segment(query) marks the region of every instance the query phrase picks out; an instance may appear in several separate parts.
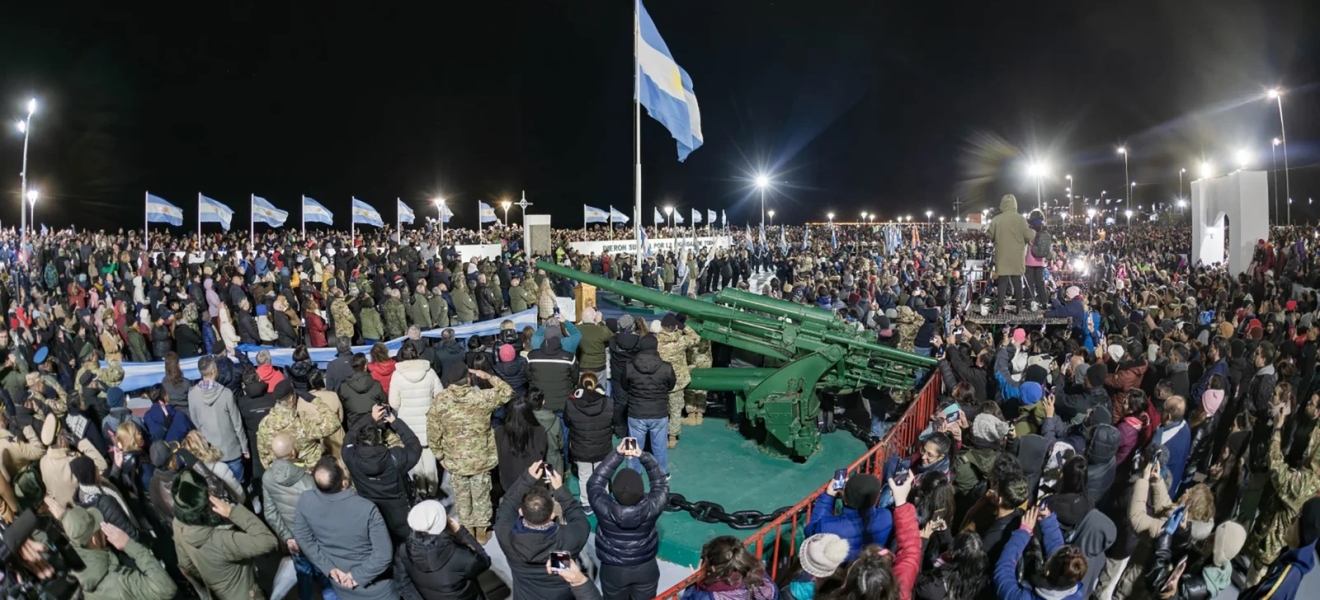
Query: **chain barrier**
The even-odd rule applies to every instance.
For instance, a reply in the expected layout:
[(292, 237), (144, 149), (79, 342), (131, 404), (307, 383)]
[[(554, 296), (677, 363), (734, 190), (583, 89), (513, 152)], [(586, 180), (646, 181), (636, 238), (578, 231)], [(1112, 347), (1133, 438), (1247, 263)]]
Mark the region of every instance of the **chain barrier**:
[(689, 502), (682, 494), (671, 494), (665, 510), (669, 512), (686, 512), (696, 520), (706, 523), (723, 523), (736, 530), (752, 530), (759, 529), (786, 513), (792, 507), (786, 506), (767, 514), (757, 510), (746, 510), (729, 512), (721, 505), (715, 502), (703, 501)]

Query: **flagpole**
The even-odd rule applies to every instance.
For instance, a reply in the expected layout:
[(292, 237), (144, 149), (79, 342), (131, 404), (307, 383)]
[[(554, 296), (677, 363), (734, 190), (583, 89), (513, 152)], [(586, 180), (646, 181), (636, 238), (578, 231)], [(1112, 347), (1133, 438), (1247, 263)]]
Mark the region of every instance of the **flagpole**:
[(396, 196), (396, 243), (401, 243), (401, 215), (398, 207), (401, 203), (401, 199)]
[(584, 203), (584, 207), (583, 230), (583, 238), (585, 241), (586, 237), (587, 226), (586, 219), (586, 206)]
[(254, 246), (255, 218), (255, 195), (250, 193), (250, 236), (249, 245)]
[(149, 236), (148, 232), (149, 226), (149, 191), (144, 191), (144, 243), (146, 251), (149, 253)]
[(306, 195), (301, 196), (300, 205), (301, 235), (302, 233), (304, 243), (306, 241), (305, 224), (305, 207)]
[(355, 248), (355, 216), (353, 212), (353, 208), (352, 202), (356, 200), (356, 197), (351, 197), (350, 212), (350, 248)]
[(640, 24), (640, 0), (634, 0), (634, 123), (635, 194), (634, 219), (634, 236), (637, 247), (637, 255), (640, 260), (642, 249), (642, 236), (641, 232), (642, 212), (641, 166), (640, 117), (640, 68), (638, 58), (639, 54)]
[(198, 191), (198, 205), (197, 228), (197, 235), (198, 247), (200, 250), (201, 242), (201, 200), (202, 194)]

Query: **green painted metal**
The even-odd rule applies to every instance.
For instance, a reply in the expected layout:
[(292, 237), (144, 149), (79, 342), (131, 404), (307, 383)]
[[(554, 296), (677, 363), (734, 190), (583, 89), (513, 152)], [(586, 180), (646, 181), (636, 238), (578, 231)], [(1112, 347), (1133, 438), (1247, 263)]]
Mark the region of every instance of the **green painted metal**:
[(739, 410), (747, 419), (763, 453), (803, 460), (821, 448), (817, 422), (820, 404), (816, 392), (849, 393), (869, 386), (914, 388), (915, 372), (932, 370), (937, 361), (876, 344), (872, 335), (838, 319), (832, 312), (727, 288), (705, 300), (692, 299), (586, 273), (543, 261), (535, 265), (549, 273), (573, 279), (622, 296), (689, 316), (686, 324), (703, 338), (766, 357), (770, 367), (752, 369), (693, 369), (690, 389), (735, 392)]

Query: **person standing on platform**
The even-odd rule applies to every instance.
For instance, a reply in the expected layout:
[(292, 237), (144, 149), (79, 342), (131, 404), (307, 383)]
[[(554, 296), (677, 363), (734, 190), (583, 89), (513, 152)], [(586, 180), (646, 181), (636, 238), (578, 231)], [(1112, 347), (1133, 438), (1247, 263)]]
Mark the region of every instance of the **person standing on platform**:
[(986, 233), (994, 240), (995, 254), (996, 287), (1001, 312), (1008, 312), (1008, 300), (1010, 296), (1015, 297), (1014, 313), (1022, 310), (1026, 303), (1026, 294), (1022, 282), (1025, 271), (1025, 254), (1027, 246), (1033, 241), (1035, 233), (1019, 211), (1016, 196), (1007, 193), (1001, 200), (999, 213), (991, 221)]

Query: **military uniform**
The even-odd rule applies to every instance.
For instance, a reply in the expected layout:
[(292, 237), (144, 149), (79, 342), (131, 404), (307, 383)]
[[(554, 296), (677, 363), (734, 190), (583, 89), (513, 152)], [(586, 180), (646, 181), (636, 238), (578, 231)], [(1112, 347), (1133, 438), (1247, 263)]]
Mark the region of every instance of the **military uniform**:
[(334, 334), (338, 337), (345, 337), (351, 340), (354, 336), (354, 327), (357, 321), (346, 301), (341, 297), (334, 299), (330, 306), (330, 311), (334, 324)]
[(283, 433), (288, 435), (293, 439), (300, 463), (310, 466), (314, 465), (322, 456), (324, 449), (323, 439), (333, 435), (340, 427), (335, 411), (318, 396), (313, 402), (317, 409), (315, 418), (303, 416), (286, 402), (280, 401), (275, 404), (259, 424), (257, 435), (258, 455), (263, 467), (268, 468), (274, 459), (272, 440), (278, 434)]
[(410, 306), (410, 315), (412, 320), (412, 324), (417, 326), (424, 331), (434, 328), (431, 318), (430, 309), (427, 297), (421, 294), (415, 294), (413, 298), (413, 302)]
[[(683, 425), (701, 425), (706, 407), (708, 393), (704, 390), (698, 390), (686, 389), (684, 392), (688, 417), (684, 418)], [(712, 364), (712, 352), (710, 340), (701, 339), (698, 343), (692, 346), (687, 352), (688, 364), (690, 368), (710, 368)]]
[(511, 312), (515, 314), (527, 310), (536, 305), (536, 295), (533, 288), (529, 288), (530, 280), (523, 280), (519, 286), (514, 286), (509, 289), (510, 303)]
[(900, 306), (898, 312), (898, 330), (899, 336), (898, 349), (910, 353), (914, 352), (914, 344), (916, 336), (924, 320), (910, 308), (906, 306)]
[(404, 305), (400, 299), (391, 295), (385, 299), (382, 305), (385, 329), (385, 335), (386, 339), (395, 339), (404, 336), (407, 329), (407, 320)]
[(443, 295), (439, 293), (434, 293), (427, 299), (428, 309), (430, 314), (431, 324), (433, 328), (446, 328), (450, 326), (449, 310), (449, 306)]
[(675, 443), (681, 429), (684, 404), (684, 392), (690, 381), (690, 375), (687, 356), (688, 349), (698, 344), (702, 340), (693, 330), (685, 327), (673, 331), (663, 330), (657, 334), (658, 342), (658, 352), (662, 360), (670, 364), (675, 373), (676, 381), (674, 388), (670, 391), (668, 400), (669, 418), (668, 432), (671, 446)]
[(464, 284), (460, 283), (461, 279), (455, 279), (455, 288), (451, 293), (451, 298), (454, 305), (459, 324), (467, 324), (475, 321), (477, 314), (477, 307), (475, 298), (470, 290)]
[(479, 531), (491, 525), (492, 508), (490, 498), (490, 471), (498, 465), (498, 458), (493, 431), (490, 425), (492, 413), (512, 396), (512, 388), (501, 379), (491, 376), (488, 381), (492, 388), (483, 390), (475, 386), (452, 384), (435, 397), (427, 415), (427, 431), (429, 446), (452, 477), (451, 484), (455, 494), (456, 519), (473, 531)]
[(1309, 443), (1310, 454), (1302, 468), (1292, 469), (1285, 461), (1281, 446), (1281, 433), (1279, 429), (1274, 430), (1269, 451), (1270, 471), (1269, 476), (1274, 492), (1262, 501), (1261, 511), (1241, 552), (1252, 559), (1254, 569), (1263, 574), (1269, 566), (1287, 546), (1285, 535), (1299, 518), (1302, 504), (1320, 491), (1320, 451), (1315, 451), (1320, 441), (1320, 427), (1312, 431)]

